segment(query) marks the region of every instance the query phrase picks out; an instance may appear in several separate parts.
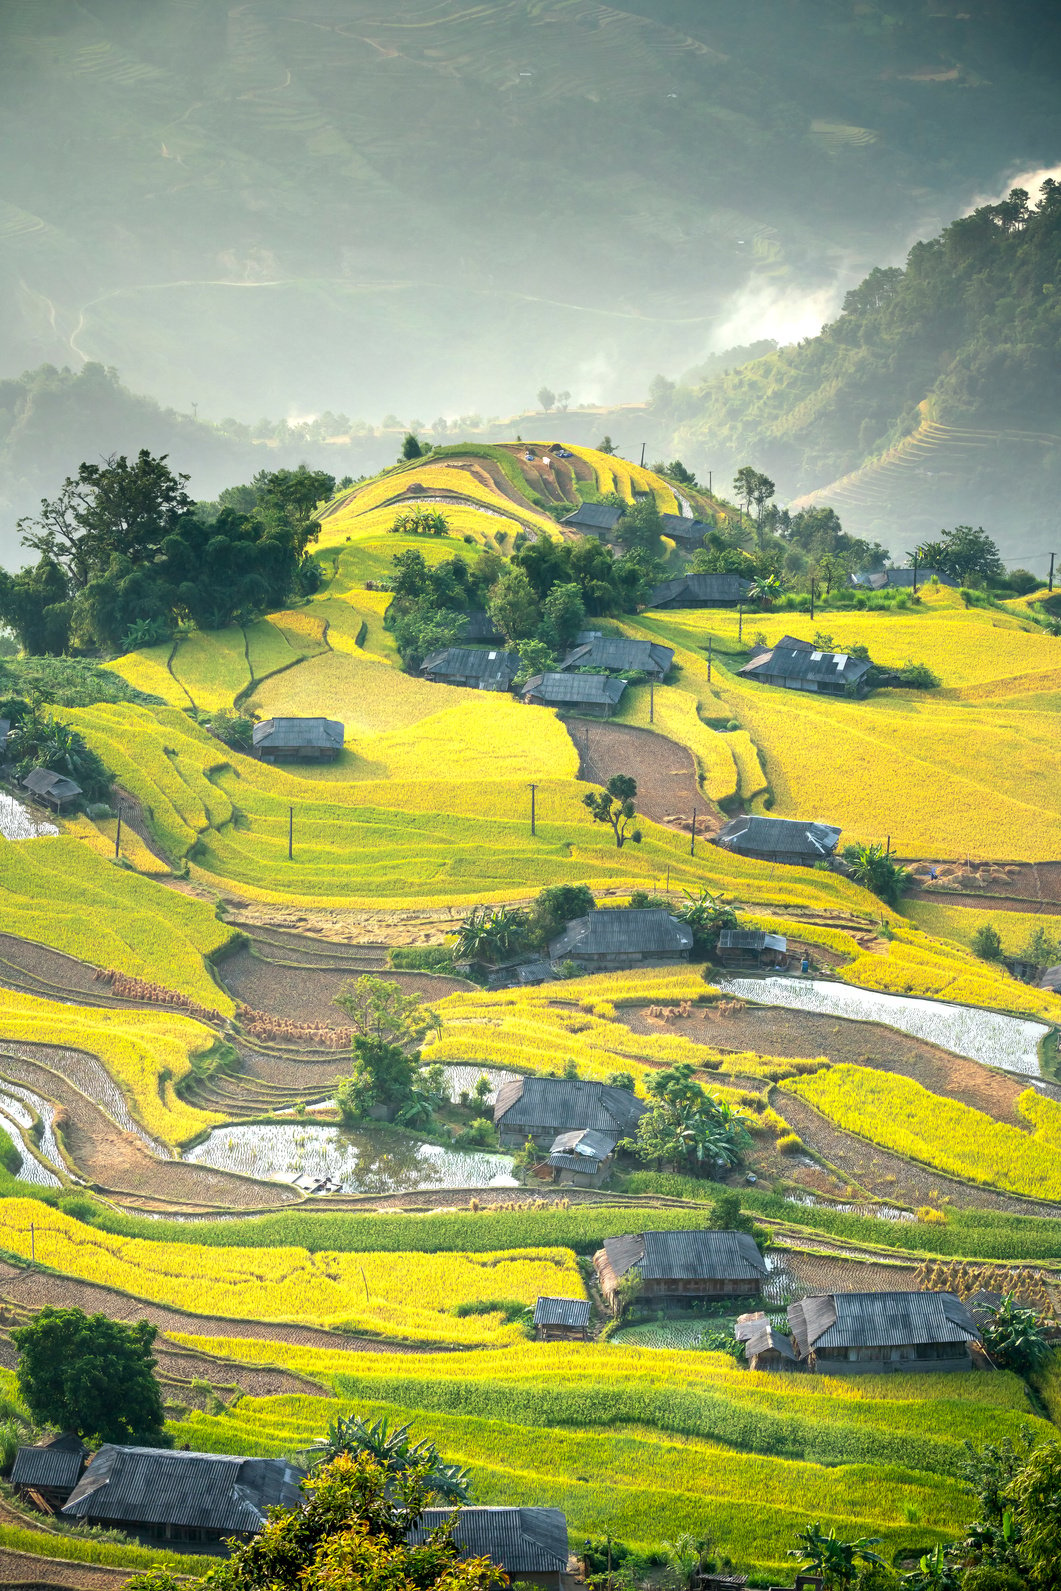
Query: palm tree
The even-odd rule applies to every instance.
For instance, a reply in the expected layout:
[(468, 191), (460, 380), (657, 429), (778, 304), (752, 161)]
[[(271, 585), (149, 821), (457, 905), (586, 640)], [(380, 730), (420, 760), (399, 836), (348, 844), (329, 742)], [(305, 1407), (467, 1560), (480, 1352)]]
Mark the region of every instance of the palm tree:
[(770, 607), (782, 591), (780, 579), (772, 574), (767, 576), (759, 575), (752, 581), (748, 594), (749, 600), (757, 602), (763, 607)]
[(495, 962), (522, 949), (526, 940), (527, 914), (512, 908), (502, 907), (496, 910), (483, 906), (475, 906), (457, 931), (456, 953), (459, 959), (487, 962)]
[(469, 1472), (443, 1460), (433, 1443), (425, 1440), (413, 1444), (409, 1439), (410, 1424), (392, 1428), (385, 1417), (370, 1426), (359, 1416), (340, 1417), (329, 1425), (327, 1434), (305, 1451), (313, 1468), (329, 1463), (342, 1454), (354, 1455), (367, 1454), (392, 1477), (396, 1478), (414, 1469), (420, 1471), (427, 1491), (444, 1502), (460, 1504), (467, 1501), (470, 1490)]

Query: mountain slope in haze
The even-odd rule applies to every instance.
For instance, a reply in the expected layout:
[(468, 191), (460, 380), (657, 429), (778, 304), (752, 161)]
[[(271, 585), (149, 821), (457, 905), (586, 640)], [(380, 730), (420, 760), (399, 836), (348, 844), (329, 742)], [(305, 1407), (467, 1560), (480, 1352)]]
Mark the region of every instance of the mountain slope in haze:
[(784, 495), (828, 501), (841, 512), (846, 528), (894, 543), (959, 519), (975, 519), (1002, 536), (1016, 559), (1056, 547), (1055, 505), (1061, 468), (1061, 184), (1045, 183), (1037, 209), (1018, 191), (1003, 203), (982, 207), (911, 251), (905, 269), (875, 270), (847, 296), (842, 313), (818, 335), (728, 372), (693, 392), (656, 383), (653, 420), (669, 422), (673, 442), (689, 460), (728, 471), (750, 461), (776, 479)]
[(133, 387), (215, 415), (341, 408), (353, 413), (495, 411), (519, 408), (542, 382), (611, 401), (644, 387), (656, 369), (682, 369), (752, 329), (732, 322), (831, 288), (997, 185), (1001, 172), (1053, 159), (1061, 127), (1054, 80), (1061, 21), (1034, 0), (964, 0), (960, 10), (931, 0), (640, 0), (555, 0), (468, 6), (461, 0), (252, 1), (231, 7), (204, 0), (8, 0), (0, 20), (0, 129), (9, 155), (0, 184), (0, 338), (8, 370), (86, 358), (117, 366)]

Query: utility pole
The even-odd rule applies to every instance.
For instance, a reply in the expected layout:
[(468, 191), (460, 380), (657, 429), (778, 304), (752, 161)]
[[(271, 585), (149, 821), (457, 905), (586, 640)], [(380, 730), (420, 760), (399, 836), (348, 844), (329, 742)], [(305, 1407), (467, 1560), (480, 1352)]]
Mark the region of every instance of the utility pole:
[(31, 1222), (30, 1230), (31, 1236), (31, 1264), (35, 1264), (35, 1223)]
[(915, 549), (913, 556), (913, 593), (916, 594), (917, 590), (917, 576), (919, 561), (919, 555)]
[(117, 827), (115, 845), (115, 859), (118, 859), (120, 852), (121, 830), (122, 820), (122, 805), (119, 801), (117, 811)]
[(811, 576), (810, 585), (810, 618), (813, 619), (815, 615), (816, 580)]
[(708, 639), (707, 662), (707, 680), (710, 684), (712, 675), (712, 646), (713, 638), (709, 635)]
[(888, 835), (886, 839), (886, 856), (890, 856), (890, 835)]
[(193, 419), (197, 420), (197, 411), (198, 405), (197, 401), (192, 400), (193, 415)]
[(650, 723), (654, 723), (654, 681), (650, 679)]
[(1050, 567), (1048, 581), (1048, 589), (1051, 593), (1053, 589), (1055, 554), (1051, 552), (1050, 557)]
[(289, 806), (289, 822), (288, 845), (288, 856), (289, 860), (293, 859), (293, 806)]
[(690, 846), (690, 855), (695, 855), (696, 824), (697, 814), (694, 805), (692, 816)]
[(738, 612), (739, 619), (738, 626), (738, 645), (742, 643), (743, 609), (743, 602), (739, 603)]
[(640, 461), (641, 467), (644, 467), (645, 457), (645, 453), (647, 444), (643, 441), (641, 449), (641, 457)]
[(536, 836), (536, 783), (530, 783), (531, 799), (531, 837)]
[(713, 495), (713, 488), (712, 484), (713, 480), (713, 472), (709, 469), (708, 473), (709, 475), (709, 487), (708, 489), (709, 495)]

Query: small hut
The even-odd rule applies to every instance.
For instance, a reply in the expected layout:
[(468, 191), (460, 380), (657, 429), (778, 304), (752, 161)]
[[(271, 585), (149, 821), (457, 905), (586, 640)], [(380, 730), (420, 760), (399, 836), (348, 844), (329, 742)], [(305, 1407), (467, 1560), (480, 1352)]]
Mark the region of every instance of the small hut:
[[(546, 1507), (464, 1506), (459, 1509), (450, 1539), (457, 1546), (459, 1558), (488, 1557), (513, 1583), (534, 1585), (542, 1591), (567, 1591), (574, 1583), (567, 1571), (569, 1551), (567, 1519), (562, 1510)], [(405, 1537), (411, 1545), (420, 1545), (427, 1541), (434, 1530), (452, 1520), (455, 1509), (440, 1507), (426, 1509)]]
[(626, 687), (626, 680), (602, 674), (546, 672), (528, 679), (521, 692), (522, 700), (528, 704), (547, 706), (586, 717), (609, 718), (618, 706)]
[(748, 1367), (754, 1371), (782, 1371), (799, 1369), (798, 1357), (790, 1338), (772, 1328), (766, 1315), (761, 1311), (740, 1315), (733, 1330), (736, 1340), (742, 1344)]
[(600, 540), (606, 540), (614, 530), (622, 516), (622, 510), (605, 504), (582, 503), (576, 510), (562, 519), (560, 523), (569, 529), (596, 536)]
[(73, 800), (82, 795), (82, 788), (72, 780), (47, 769), (34, 769), (21, 780), (22, 786), (43, 802), (51, 802), (58, 814), (64, 802)]
[(812, 1295), (790, 1306), (787, 1312), (795, 1348), (808, 1370), (823, 1373), (910, 1371), (952, 1371), (972, 1369), (971, 1346), (977, 1344), (981, 1333), (967, 1306), (953, 1293), (888, 1291), (873, 1293), (843, 1293)]
[(592, 1129), (580, 1129), (559, 1133), (551, 1145), (547, 1166), (552, 1175), (551, 1180), (560, 1185), (583, 1187), (597, 1187), (605, 1180), (611, 1168), (617, 1143), (617, 1137)]
[(342, 751), (344, 742), (344, 724), (322, 717), (275, 717), (255, 724), (252, 731), (253, 752), (263, 761), (272, 762), (283, 760), (322, 761), (334, 761)]
[(661, 908), (602, 908), (569, 922), (558, 936), (549, 942), (549, 956), (554, 963), (570, 959), (592, 971), (620, 970), (641, 965), (674, 963), (688, 960), (693, 946), (693, 932), (689, 926)]
[(539, 1341), (587, 1341), (590, 1315), (590, 1306), (588, 1300), (543, 1296), (539, 1296), (536, 1302), (534, 1314), (534, 1323)]
[(53, 1510), (65, 1503), (79, 1481), (88, 1450), (76, 1433), (65, 1433), (37, 1445), (18, 1447), (9, 1481), (17, 1493), (39, 1506), (43, 1503), (47, 1509)]
[(760, 930), (731, 929), (720, 932), (718, 947), (719, 961), (726, 966), (759, 968), (768, 967), (783, 968), (787, 963), (787, 940), (784, 936)]

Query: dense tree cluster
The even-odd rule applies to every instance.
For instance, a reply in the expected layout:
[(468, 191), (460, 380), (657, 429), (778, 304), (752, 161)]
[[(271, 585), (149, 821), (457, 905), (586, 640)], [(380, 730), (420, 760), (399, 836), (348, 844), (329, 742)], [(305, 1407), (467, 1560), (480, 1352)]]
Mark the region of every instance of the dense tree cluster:
[(320, 573), (306, 550), (319, 533), (316, 506), (335, 489), (332, 476), (305, 468), (259, 473), (250, 484), (224, 491), (216, 504), (195, 504), (184, 489), (189, 477), (173, 473), (166, 458), (142, 449), (133, 462), (121, 455), (98, 465), (84, 462), (55, 499), (42, 501), (39, 515), (19, 522), (23, 543), (39, 555), (37, 564), (14, 575), (0, 571), (0, 619), (13, 630), (26, 652), (61, 654), (75, 649), (116, 651), (165, 639), (180, 622), (211, 630), (254, 617), (316, 587)]
[(145, 1319), (128, 1325), (98, 1313), (88, 1317), (81, 1309), (45, 1306), (31, 1323), (13, 1330), (11, 1336), (19, 1353), (18, 1388), (34, 1419), (64, 1431), (72, 1431), (89, 1440), (166, 1447), (172, 1444), (164, 1429), (165, 1415), (152, 1350), (157, 1328)]

